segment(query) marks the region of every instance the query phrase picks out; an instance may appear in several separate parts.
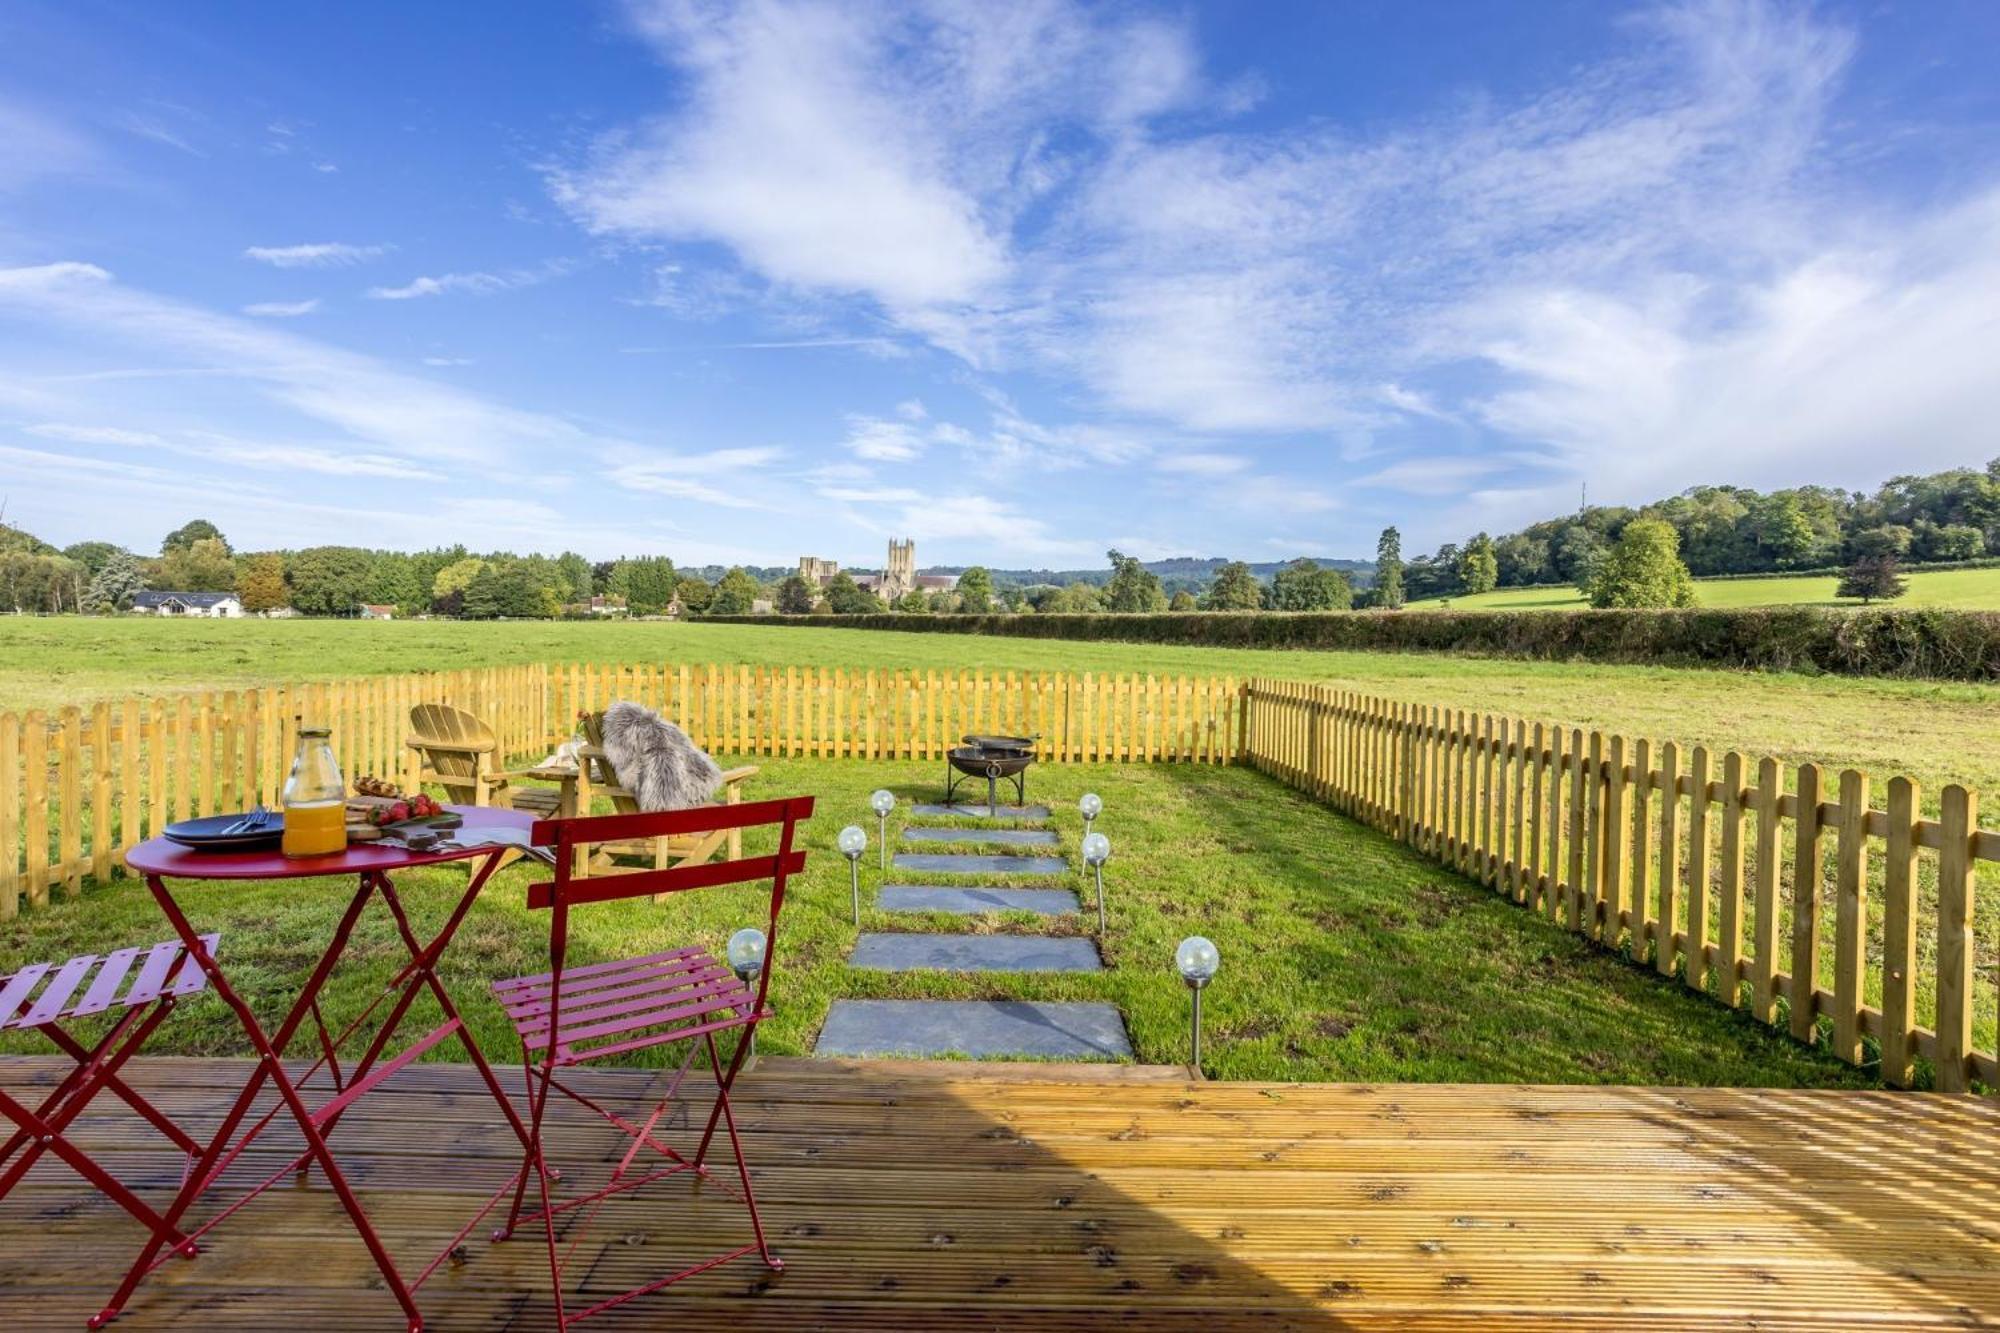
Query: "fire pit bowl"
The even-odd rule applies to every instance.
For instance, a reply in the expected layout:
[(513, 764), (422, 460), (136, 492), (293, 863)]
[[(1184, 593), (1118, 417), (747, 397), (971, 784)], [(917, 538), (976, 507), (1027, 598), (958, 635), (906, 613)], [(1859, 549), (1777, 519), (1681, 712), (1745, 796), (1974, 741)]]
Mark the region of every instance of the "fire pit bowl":
[(1034, 737), (965, 735), (960, 746), (948, 751), (946, 805), (954, 804), (957, 787), (966, 779), (986, 778), (988, 785), (988, 812), (997, 812), (997, 791), (1000, 780), (1010, 780), (1016, 788), (1016, 804), (1025, 805), (1025, 771), (1036, 759)]

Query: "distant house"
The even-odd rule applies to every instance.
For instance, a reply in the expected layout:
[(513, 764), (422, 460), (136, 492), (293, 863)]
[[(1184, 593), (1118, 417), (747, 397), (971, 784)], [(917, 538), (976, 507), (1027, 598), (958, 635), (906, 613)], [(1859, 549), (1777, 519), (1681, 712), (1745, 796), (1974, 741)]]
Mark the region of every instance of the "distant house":
[(392, 605), (385, 604), (360, 604), (359, 609), (359, 618), (366, 620), (394, 620), (396, 608)]
[(234, 593), (219, 592), (143, 591), (133, 596), (132, 611), (155, 615), (212, 618), (240, 618), (244, 614), (241, 602)]
[(615, 595), (600, 595), (591, 596), (587, 605), (588, 615), (601, 617), (624, 615), (628, 613), (628, 606), (625, 598)]
[(752, 600), (750, 607), (750, 615), (769, 615), (775, 613), (775, 605), (772, 600), (764, 598), (757, 598)]

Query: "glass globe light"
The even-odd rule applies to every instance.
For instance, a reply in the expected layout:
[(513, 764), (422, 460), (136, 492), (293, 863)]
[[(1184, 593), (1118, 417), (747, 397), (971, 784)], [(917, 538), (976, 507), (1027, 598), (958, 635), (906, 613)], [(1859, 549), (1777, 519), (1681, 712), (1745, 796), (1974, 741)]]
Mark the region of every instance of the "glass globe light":
[(1219, 966), (1219, 953), (1215, 945), (1205, 937), (1193, 936), (1183, 940), (1177, 948), (1175, 956), (1176, 967), (1183, 979), (1192, 986), (1203, 986), (1213, 977)]
[(1078, 807), (1080, 812), (1086, 820), (1093, 820), (1101, 814), (1103, 803), (1101, 797), (1093, 792), (1082, 795)]
[(1093, 866), (1101, 866), (1111, 856), (1111, 846), (1107, 836), (1097, 833), (1092, 833), (1083, 839), (1081, 845), (1082, 856), (1086, 863)]
[(840, 851), (851, 858), (858, 858), (865, 849), (867, 842), (865, 832), (859, 825), (851, 825), (842, 829), (838, 835), (837, 844)]
[(753, 975), (762, 970), (766, 956), (767, 942), (765, 934), (756, 928), (743, 928), (731, 935), (726, 945), (726, 955), (730, 968), (740, 975)]
[(870, 802), (871, 809), (879, 816), (886, 817), (893, 809), (895, 805), (895, 796), (886, 789), (878, 789), (871, 795)]

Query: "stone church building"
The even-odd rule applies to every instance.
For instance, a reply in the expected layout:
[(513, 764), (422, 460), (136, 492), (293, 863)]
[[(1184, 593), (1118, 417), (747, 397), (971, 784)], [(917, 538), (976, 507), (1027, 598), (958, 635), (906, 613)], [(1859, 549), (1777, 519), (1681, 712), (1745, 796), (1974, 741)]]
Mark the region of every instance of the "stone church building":
[[(888, 545), (886, 565), (881, 573), (857, 573), (852, 576), (859, 586), (873, 592), (890, 607), (911, 591), (949, 591), (957, 586), (957, 575), (917, 574), (914, 539), (890, 540)], [(838, 562), (811, 556), (801, 556), (799, 562), (798, 572), (810, 585), (823, 588), (841, 571)]]

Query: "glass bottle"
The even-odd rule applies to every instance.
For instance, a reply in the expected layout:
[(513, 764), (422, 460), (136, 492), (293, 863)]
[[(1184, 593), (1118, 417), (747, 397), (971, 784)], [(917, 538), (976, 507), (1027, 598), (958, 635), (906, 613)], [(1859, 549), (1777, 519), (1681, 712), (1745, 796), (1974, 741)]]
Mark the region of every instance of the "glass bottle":
[(340, 853), (346, 846), (345, 817), (345, 783), (334, 754), (326, 726), (299, 729), (296, 755), (283, 791), (283, 824), (282, 853), (288, 857), (313, 857)]

